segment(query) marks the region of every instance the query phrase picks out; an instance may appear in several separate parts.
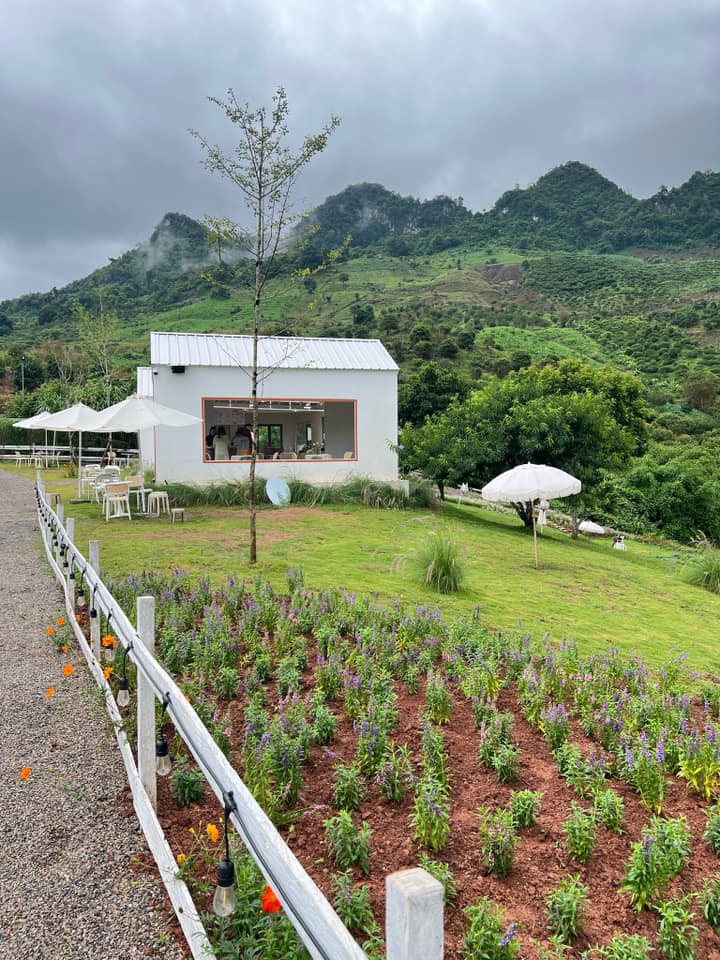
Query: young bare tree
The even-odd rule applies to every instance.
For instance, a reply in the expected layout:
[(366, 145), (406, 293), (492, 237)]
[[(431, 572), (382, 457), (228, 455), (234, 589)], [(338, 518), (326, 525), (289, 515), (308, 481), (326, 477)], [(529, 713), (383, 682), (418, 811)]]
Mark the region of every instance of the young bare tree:
[(292, 191), (302, 170), (314, 157), (325, 149), (329, 137), (340, 123), (334, 115), (319, 133), (305, 137), (300, 147), (294, 151), (288, 145), (289, 131), (287, 125), (289, 107), (284, 88), (279, 86), (273, 98), (273, 107), (253, 107), (239, 102), (233, 90), (229, 90), (226, 99), (209, 98), (237, 128), (239, 140), (232, 153), (227, 153), (195, 131), (189, 131), (200, 143), (205, 153), (204, 166), (235, 184), (241, 191), (244, 202), (252, 217), (252, 225), (247, 231), (238, 227), (238, 236), (248, 238), (247, 248), (255, 263), (251, 377), (252, 443), (249, 480), (250, 545), (250, 563), (255, 564), (257, 557), (255, 478), (256, 474), (258, 423), (258, 349), (261, 326), (261, 308), (264, 289), (286, 227), (294, 218), (292, 212)]

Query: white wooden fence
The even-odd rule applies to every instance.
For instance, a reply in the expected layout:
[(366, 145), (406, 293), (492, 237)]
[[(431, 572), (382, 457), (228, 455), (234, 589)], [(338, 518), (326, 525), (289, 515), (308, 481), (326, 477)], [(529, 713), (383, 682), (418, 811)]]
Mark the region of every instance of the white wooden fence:
[[(88, 562), (74, 544), (74, 520), (65, 520), (62, 503), (53, 511), (38, 472), (36, 491), (39, 520), (48, 558), (64, 588), (68, 618), (96, 682), (104, 692), (107, 710), (113, 721), (133, 796), (135, 810), (195, 960), (210, 960), (215, 956), (185, 883), (179, 879), (175, 860), (156, 815), (155, 744), (155, 698), (167, 704), (166, 711), (222, 806), (231, 792), (236, 805), (229, 816), (250, 855), (275, 893), (313, 960), (367, 960), (364, 954), (217, 745), (171, 676), (154, 657), (154, 597), (140, 597), (137, 602), (137, 630), (131, 623), (100, 577), (100, 559), (97, 541), (91, 542)], [(386, 936), (387, 960), (443, 960), (443, 892), (441, 884), (422, 869), (398, 871), (386, 878)], [(111, 630), (137, 669), (138, 737), (136, 766), (117, 706), (100, 664), (100, 614), (111, 623)], [(88, 586), (91, 606), (91, 642), (90, 646), (75, 620), (76, 588), (83, 582)]]

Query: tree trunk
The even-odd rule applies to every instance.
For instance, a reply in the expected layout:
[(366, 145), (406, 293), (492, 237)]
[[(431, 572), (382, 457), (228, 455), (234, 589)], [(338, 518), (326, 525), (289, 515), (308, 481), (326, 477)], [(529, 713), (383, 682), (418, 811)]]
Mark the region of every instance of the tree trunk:
[(518, 515), (523, 522), (526, 528), (531, 529), (533, 528), (533, 506), (532, 502), (529, 501), (525, 502), (513, 502), (512, 505)]

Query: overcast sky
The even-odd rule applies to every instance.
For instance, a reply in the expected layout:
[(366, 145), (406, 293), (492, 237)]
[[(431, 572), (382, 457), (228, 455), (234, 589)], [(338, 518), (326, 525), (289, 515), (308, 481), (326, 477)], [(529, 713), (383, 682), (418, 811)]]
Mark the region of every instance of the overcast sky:
[(472, 210), (488, 209), (505, 189), (527, 185), (555, 166), (572, 159), (586, 162), (638, 198), (684, 182), (696, 169), (720, 169), (720, 3), (716, 0), (399, 0), (35, 0), (5, 0), (0, 37), (0, 299), (61, 285), (83, 276), (147, 237), (166, 211), (243, 217), (237, 193), (201, 167), (201, 149), (187, 131), (193, 127), (213, 141), (231, 148), (233, 128), (206, 96), (223, 96), (229, 87), (253, 106), (268, 102), (278, 84), (284, 84), (290, 101), (290, 129), (298, 137), (317, 130), (335, 113), (343, 123), (301, 181), (300, 198), (307, 207), (355, 182), (379, 182), (401, 194), (427, 198), (442, 193), (462, 197)]

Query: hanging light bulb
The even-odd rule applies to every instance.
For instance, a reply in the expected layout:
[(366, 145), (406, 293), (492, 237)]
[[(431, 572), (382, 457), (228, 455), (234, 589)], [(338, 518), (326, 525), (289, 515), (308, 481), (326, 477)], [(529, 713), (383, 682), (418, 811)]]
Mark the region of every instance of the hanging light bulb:
[(172, 764), (169, 754), (169, 749), (167, 741), (165, 737), (164, 731), (161, 731), (159, 739), (156, 742), (156, 772), (158, 776), (166, 777), (171, 772)]
[(213, 912), (220, 917), (228, 917), (236, 910), (237, 902), (234, 880), (235, 876), (234, 863), (230, 860), (224, 859), (219, 862), (217, 869), (217, 883), (212, 903)]
[(130, 705), (130, 699), (129, 684), (126, 672), (126, 666), (127, 656), (132, 646), (132, 641), (123, 649), (122, 670), (122, 675), (118, 682), (118, 691), (116, 699), (118, 708), (124, 708)]
[(120, 708), (124, 708), (129, 706), (130, 702), (129, 682), (126, 676), (120, 678), (118, 685), (118, 691), (116, 699), (117, 705)]
[(164, 719), (166, 710), (171, 698), (168, 692), (163, 696), (158, 739), (156, 742), (156, 772), (158, 776), (166, 777), (171, 772), (172, 764), (169, 754), (169, 750), (164, 728)]
[(217, 883), (213, 899), (213, 912), (219, 917), (228, 917), (235, 911), (237, 904), (235, 885), (235, 873), (234, 864), (230, 857), (228, 831), (228, 819), (230, 812), (236, 808), (232, 791), (225, 793), (223, 790), (224, 815), (225, 858), (219, 862), (217, 869)]

